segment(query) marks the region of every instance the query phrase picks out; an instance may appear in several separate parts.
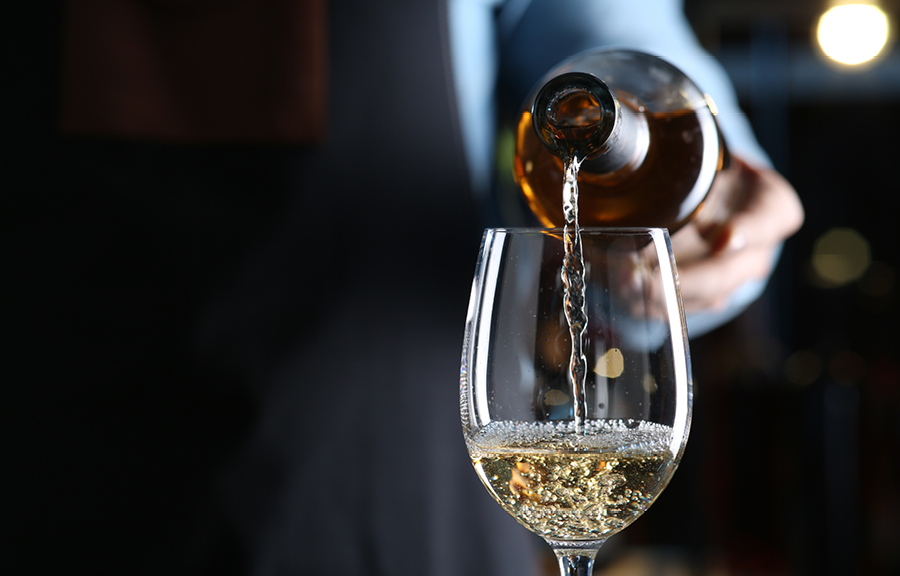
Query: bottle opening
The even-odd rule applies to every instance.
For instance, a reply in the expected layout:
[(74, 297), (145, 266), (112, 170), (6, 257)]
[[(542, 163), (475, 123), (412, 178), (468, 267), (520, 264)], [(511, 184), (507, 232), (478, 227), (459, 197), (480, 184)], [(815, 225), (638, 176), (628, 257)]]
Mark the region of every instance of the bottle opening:
[(570, 89), (563, 93), (555, 95), (549, 104), (547, 120), (549, 128), (556, 138), (580, 140), (587, 140), (598, 130), (603, 119), (603, 112), (597, 99), (589, 92), (577, 89)]
[(568, 73), (553, 78), (542, 87), (534, 101), (532, 116), (535, 130), (545, 147), (558, 156), (566, 158), (576, 156), (583, 159), (600, 150), (613, 131), (617, 120), (617, 102), (604, 82), (593, 75), (582, 73)]

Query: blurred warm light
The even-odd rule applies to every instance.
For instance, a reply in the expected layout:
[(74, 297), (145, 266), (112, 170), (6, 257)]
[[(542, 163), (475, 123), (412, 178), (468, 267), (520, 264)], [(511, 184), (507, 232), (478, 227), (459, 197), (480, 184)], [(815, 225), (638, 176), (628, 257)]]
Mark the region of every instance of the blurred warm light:
[(816, 240), (813, 250), (811, 262), (813, 270), (818, 280), (826, 286), (833, 287), (841, 286), (857, 280), (864, 274), (871, 262), (869, 243), (859, 232), (848, 228), (835, 228), (828, 231)]
[(838, 62), (849, 65), (857, 65), (870, 60), (881, 52), (888, 40), (889, 25), (887, 15), (877, 6), (869, 4), (846, 4), (832, 7), (823, 14), (818, 22), (817, 35), (820, 46), (827, 56)]
[(617, 348), (611, 348), (604, 353), (597, 361), (594, 371), (600, 376), (608, 378), (617, 378), (624, 372), (624, 358), (622, 352)]
[(799, 350), (793, 354), (785, 361), (784, 372), (788, 380), (796, 385), (805, 386), (813, 383), (818, 379), (822, 372), (822, 359), (817, 353), (811, 350)]

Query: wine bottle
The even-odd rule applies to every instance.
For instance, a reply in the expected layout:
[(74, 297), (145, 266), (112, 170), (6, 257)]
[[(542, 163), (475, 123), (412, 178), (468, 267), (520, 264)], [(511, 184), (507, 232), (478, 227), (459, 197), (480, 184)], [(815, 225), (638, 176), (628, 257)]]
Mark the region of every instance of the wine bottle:
[(578, 174), (580, 222), (582, 226), (639, 226), (678, 229), (694, 215), (705, 200), (718, 171), (727, 165), (728, 154), (714, 116), (714, 106), (710, 98), (676, 67), (660, 58), (632, 50), (595, 50), (576, 55), (554, 68), (537, 86), (524, 104), (517, 127), (514, 174), (532, 211), (544, 225), (553, 227), (565, 225), (561, 194), (566, 160), (577, 158), (581, 163)]

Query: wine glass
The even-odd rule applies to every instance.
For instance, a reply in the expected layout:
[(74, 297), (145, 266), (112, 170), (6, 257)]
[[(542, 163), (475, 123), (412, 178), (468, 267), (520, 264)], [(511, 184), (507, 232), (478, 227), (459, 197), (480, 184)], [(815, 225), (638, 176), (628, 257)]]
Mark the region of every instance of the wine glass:
[[(484, 235), (470, 299), (461, 369), (460, 410), (466, 444), (477, 474), (494, 499), (522, 525), (545, 539), (556, 553), (563, 576), (589, 575), (599, 546), (642, 514), (667, 485), (681, 458), (688, 435), (692, 408), (692, 384), (687, 337), (677, 275), (667, 230), (647, 228), (597, 229), (581, 229), (583, 261), (583, 293), (579, 284), (562, 281), (567, 242), (562, 229), (487, 229)], [(573, 300), (587, 318), (572, 328), (566, 314)]]

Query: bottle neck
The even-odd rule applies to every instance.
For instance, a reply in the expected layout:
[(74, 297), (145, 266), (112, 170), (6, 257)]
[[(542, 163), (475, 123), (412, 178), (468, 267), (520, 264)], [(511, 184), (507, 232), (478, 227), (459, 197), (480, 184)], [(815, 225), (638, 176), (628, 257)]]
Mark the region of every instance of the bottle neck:
[(619, 120), (617, 128), (610, 136), (603, 147), (593, 155), (588, 157), (582, 164), (581, 170), (595, 174), (609, 174), (614, 173), (624, 168), (635, 168), (641, 164), (649, 148), (650, 136), (649, 128), (646, 114), (626, 106), (619, 106)]
[(649, 132), (645, 116), (636, 110), (624, 109), (609, 87), (599, 78), (590, 74), (576, 72), (562, 74), (551, 79), (539, 91), (534, 100), (532, 111), (533, 126), (540, 140), (550, 152), (564, 160), (576, 158), (583, 161), (582, 169), (598, 174), (611, 173), (630, 165), (638, 165), (646, 153), (649, 142)]

